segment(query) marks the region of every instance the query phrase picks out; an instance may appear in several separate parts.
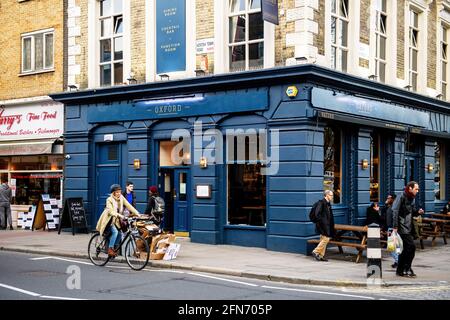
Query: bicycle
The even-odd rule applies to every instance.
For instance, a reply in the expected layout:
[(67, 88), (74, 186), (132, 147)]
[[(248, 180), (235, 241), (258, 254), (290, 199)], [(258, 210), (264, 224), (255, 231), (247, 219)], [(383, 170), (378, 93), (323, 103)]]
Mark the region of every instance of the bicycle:
[[(139, 232), (137, 227), (136, 218), (127, 218), (128, 224), (128, 229), (124, 235), (118, 247), (113, 250), (117, 254), (124, 243), (126, 243), (124, 255), (127, 263), (132, 270), (142, 270), (148, 264), (150, 253), (149, 245), (145, 239), (139, 235)], [(94, 233), (89, 242), (88, 249), (89, 260), (95, 265), (102, 266), (106, 265), (111, 260), (115, 258), (108, 255), (108, 250), (109, 238), (102, 236), (98, 231)]]

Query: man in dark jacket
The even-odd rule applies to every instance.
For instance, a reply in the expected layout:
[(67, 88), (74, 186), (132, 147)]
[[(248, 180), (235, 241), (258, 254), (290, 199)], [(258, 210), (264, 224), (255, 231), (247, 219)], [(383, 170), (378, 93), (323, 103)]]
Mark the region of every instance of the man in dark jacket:
[(11, 204), (12, 192), (5, 180), (3, 181), (2, 182), (0, 186), (0, 228), (2, 229), (6, 229), (7, 225), (6, 223), (8, 222), (10, 229), (13, 230), (11, 212)]
[(129, 181), (127, 181), (126, 186), (126, 190), (123, 191), (122, 194), (127, 200), (135, 209), (136, 206), (136, 197), (134, 191), (134, 186), (133, 182)]
[(419, 190), (418, 182), (410, 181), (406, 186), (402, 195), (397, 197), (392, 207), (393, 217), (393, 229), (398, 232), (403, 242), (403, 250), (399, 257), (396, 275), (404, 277), (416, 277), (416, 275), (411, 268), (415, 253), (416, 248), (414, 243), (415, 229), (413, 225), (413, 217), (424, 213), (422, 209), (417, 210), (415, 206), (415, 198)]
[(324, 256), (326, 251), (327, 244), (335, 234), (334, 223), (334, 219), (330, 202), (333, 198), (333, 192), (330, 190), (325, 190), (324, 193), (324, 199), (318, 201), (316, 206), (315, 215), (319, 220), (316, 224), (316, 232), (320, 234), (320, 241), (316, 248), (312, 252), (313, 257), (318, 261), (328, 261)]

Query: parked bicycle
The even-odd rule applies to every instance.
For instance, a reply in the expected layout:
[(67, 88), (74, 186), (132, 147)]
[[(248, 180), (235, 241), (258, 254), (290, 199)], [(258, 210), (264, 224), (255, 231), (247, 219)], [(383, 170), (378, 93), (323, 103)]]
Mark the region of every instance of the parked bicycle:
[[(119, 253), (120, 249), (125, 243), (125, 248), (123, 254), (128, 265), (134, 270), (142, 270), (147, 265), (150, 255), (150, 250), (147, 241), (142, 237), (139, 234), (136, 221), (138, 219), (134, 218), (127, 218), (128, 224), (128, 229), (123, 236), (121, 241), (117, 248), (114, 248), (115, 253)], [(89, 258), (94, 265), (103, 266), (107, 264), (111, 260), (115, 258), (108, 256), (108, 247), (109, 239), (96, 231), (90, 239), (88, 247), (88, 252)]]

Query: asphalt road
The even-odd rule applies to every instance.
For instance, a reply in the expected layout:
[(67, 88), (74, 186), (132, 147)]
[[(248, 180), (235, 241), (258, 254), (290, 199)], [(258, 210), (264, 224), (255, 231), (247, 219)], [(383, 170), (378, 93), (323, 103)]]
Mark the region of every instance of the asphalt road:
[(316, 300), (372, 300), (384, 298), (378, 293), (374, 295), (369, 292), (345, 292), (339, 288), (295, 285), (220, 275), (178, 270), (147, 268), (141, 271), (133, 271), (126, 264), (116, 263), (108, 263), (106, 267), (98, 267), (93, 265), (87, 260), (52, 257), (0, 251), (0, 299), (21, 299), (25, 300), (34, 299), (42, 300), (55, 299), (122, 300), (195, 300), (199, 301), (208, 300)]

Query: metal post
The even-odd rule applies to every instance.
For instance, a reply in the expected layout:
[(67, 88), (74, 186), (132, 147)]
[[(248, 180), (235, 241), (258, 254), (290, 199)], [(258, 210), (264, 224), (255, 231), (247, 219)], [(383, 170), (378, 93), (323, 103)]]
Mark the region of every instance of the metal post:
[(378, 224), (373, 223), (368, 226), (367, 253), (367, 285), (381, 285), (382, 273), (382, 259), (380, 243), (380, 229)]

